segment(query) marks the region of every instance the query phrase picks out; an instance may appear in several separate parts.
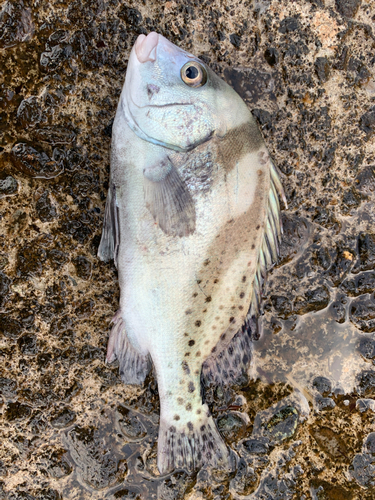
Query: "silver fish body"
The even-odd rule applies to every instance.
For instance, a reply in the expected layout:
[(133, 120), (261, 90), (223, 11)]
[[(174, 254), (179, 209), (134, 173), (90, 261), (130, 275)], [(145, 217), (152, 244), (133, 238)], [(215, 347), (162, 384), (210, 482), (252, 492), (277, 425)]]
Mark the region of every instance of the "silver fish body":
[(281, 229), (278, 194), (282, 194), (281, 184), (254, 119), (245, 104), (235, 92), (200, 61), (156, 33), (140, 35), (131, 53), (125, 82), (113, 127), (110, 181), (102, 239), (98, 254), (103, 261), (114, 257), (118, 270), (121, 291), (120, 308), (115, 317), (108, 347), (107, 361), (118, 358), (123, 382), (141, 384), (153, 365), (156, 374), (160, 399), (160, 423), (158, 447), (158, 469), (163, 473), (180, 466), (192, 471), (207, 463), (223, 467), (230, 461), (228, 450), (202, 398), (201, 382), (229, 383), (248, 365), (251, 355), (251, 341), (256, 335), (261, 289), (267, 268), (276, 260)]

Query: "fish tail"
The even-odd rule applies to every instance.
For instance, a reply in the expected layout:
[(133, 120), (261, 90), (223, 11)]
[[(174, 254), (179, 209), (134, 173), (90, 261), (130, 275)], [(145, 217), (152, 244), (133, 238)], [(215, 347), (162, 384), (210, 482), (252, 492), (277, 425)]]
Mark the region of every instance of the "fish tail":
[(108, 344), (106, 362), (110, 363), (118, 359), (121, 379), (126, 384), (133, 384), (142, 385), (151, 367), (151, 363), (148, 355), (144, 356), (130, 343), (126, 334), (124, 324), (120, 309), (115, 315), (112, 321), (113, 325)]
[(214, 468), (227, 469), (233, 470), (235, 467), (235, 458), (233, 453), (230, 453), (223, 439), (220, 435), (215, 423), (212, 417), (209, 413), (207, 405), (202, 405), (201, 412), (199, 420), (186, 422), (186, 425), (178, 425), (161, 419), (159, 428), (158, 451), (158, 456), (157, 463), (160, 473), (165, 474), (177, 468), (182, 468), (190, 472), (201, 468), (205, 465), (209, 465)]

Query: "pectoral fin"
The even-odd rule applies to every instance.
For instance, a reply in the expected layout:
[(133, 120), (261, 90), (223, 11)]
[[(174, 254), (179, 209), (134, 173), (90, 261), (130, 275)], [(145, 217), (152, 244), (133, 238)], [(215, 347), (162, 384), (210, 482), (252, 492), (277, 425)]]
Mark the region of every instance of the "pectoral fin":
[(114, 185), (111, 185), (108, 190), (105, 212), (102, 234), (101, 241), (98, 250), (98, 257), (102, 260), (106, 262), (113, 259), (117, 268), (117, 259), (118, 249), (120, 242), (120, 234), (118, 208), (116, 202), (116, 189)]
[(186, 185), (179, 175), (177, 170), (168, 158), (167, 158), (157, 165), (144, 169), (144, 193), (146, 205), (163, 232), (168, 235), (182, 237), (193, 233), (195, 229), (196, 217), (194, 201)]

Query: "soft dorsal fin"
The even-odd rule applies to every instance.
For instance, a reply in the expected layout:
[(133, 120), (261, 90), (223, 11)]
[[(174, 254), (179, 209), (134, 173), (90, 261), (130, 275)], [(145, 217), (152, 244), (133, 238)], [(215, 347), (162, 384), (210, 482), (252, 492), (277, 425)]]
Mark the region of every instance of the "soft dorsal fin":
[(285, 206), (287, 209), (287, 201), (275, 166), (270, 161), (270, 187), (268, 197), (267, 216), (263, 238), (258, 256), (258, 262), (253, 284), (252, 296), (248, 313), (244, 323), (238, 332), (224, 349), (218, 348), (216, 353), (207, 358), (202, 367), (202, 384), (208, 386), (212, 384), (221, 385), (229, 385), (236, 382), (241, 384), (246, 381), (249, 365), (252, 358), (252, 340), (259, 340), (261, 327), (258, 318), (261, 312), (261, 298), (267, 270), (274, 265), (278, 257), (282, 231), (279, 197), (283, 200)]
[(165, 234), (172, 236), (187, 236), (195, 231), (196, 215), (194, 201), (185, 183), (179, 175), (177, 170), (167, 156), (162, 162), (144, 169), (144, 193), (146, 205), (155, 220)]
[(116, 190), (115, 186), (112, 182), (108, 190), (103, 227), (101, 241), (98, 250), (98, 257), (102, 260), (106, 262), (112, 259), (114, 259), (115, 266), (117, 267), (117, 257), (120, 240), (120, 232), (118, 208), (116, 200)]

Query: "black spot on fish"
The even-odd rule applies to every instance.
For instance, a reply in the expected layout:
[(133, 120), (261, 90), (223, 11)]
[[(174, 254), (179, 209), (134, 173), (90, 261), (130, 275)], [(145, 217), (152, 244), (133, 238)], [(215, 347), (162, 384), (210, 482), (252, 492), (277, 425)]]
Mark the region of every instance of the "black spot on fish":
[(192, 410), (192, 406), (191, 403), (188, 403), (185, 408), (187, 411), (191, 411)]
[(246, 276), (243, 276), (242, 278), (242, 282), (246, 282)]
[(212, 299), (211, 296), (207, 296), (209, 297), (206, 297), (205, 302), (211, 302)]
[(259, 230), (260, 229), (260, 225), (257, 225), (256, 228), (256, 230)]
[(198, 294), (196, 291), (193, 295), (194, 298), (198, 296)]
[(176, 428), (173, 426), (172, 426), (169, 428), (170, 432), (174, 432), (172, 433), (176, 432)]
[(190, 356), (190, 352), (186, 352), (185, 355), (185, 357)]
[(214, 346), (211, 350), (212, 353), (215, 353), (217, 349), (216, 350), (216, 346)]
[(201, 409), (198, 409), (196, 412), (198, 415), (201, 414)]
[(186, 361), (182, 361), (182, 367), (185, 374), (189, 375), (190, 373), (190, 369), (187, 362)]
[(243, 310), (243, 306), (239, 306), (238, 308), (239, 310)]
[(195, 341), (194, 340), (190, 340), (188, 343), (189, 346), (193, 346), (195, 343)]
[(214, 279), (213, 283), (214, 281), (214, 284), (216, 284), (220, 281), (218, 279)]
[(191, 393), (195, 391), (195, 387), (193, 383), (194, 382), (189, 382), (188, 387), (188, 391)]
[(204, 267), (205, 266), (209, 265), (210, 261), (210, 259), (206, 259), (203, 263)]
[(242, 291), (239, 296), (241, 297), (239, 298), (243, 298), (245, 295), (244, 291), (243, 293)]
[[(193, 310), (189, 309), (185, 311), (186, 316), (187, 315), (192, 313), (192, 311)], [(187, 335), (186, 333), (185, 335)]]
[(197, 320), (195, 323), (196, 328), (197, 327), (200, 327), (201, 325), (201, 320)]
[(175, 418), (173, 419), (177, 421), (180, 420), (180, 416), (178, 415), (176, 415), (172, 418)]
[(196, 352), (196, 357), (197, 357), (201, 356), (201, 352), (199, 351)]
[(200, 429), (202, 433), (203, 432), (206, 430), (206, 426), (204, 425), (202, 425)]
[(252, 244), (251, 248), (254, 249), (255, 249), (255, 244)]
[(226, 338), (226, 334), (224, 333), (223, 333), (220, 338), (223, 340)]
[(181, 404), (179, 405), (183, 404), (184, 400), (183, 402), (183, 398), (179, 397), (177, 399), (178, 404)]
[(230, 317), (229, 322), (231, 323), (235, 323), (235, 318), (234, 317)]
[(152, 84), (148, 84), (146, 88), (147, 88), (147, 90), (148, 98), (151, 99), (155, 93), (156, 95), (160, 90), (160, 88), (156, 85)]
[(189, 421), (187, 424), (188, 429), (191, 431), (193, 431), (193, 427), (194, 428), (192, 423)]

